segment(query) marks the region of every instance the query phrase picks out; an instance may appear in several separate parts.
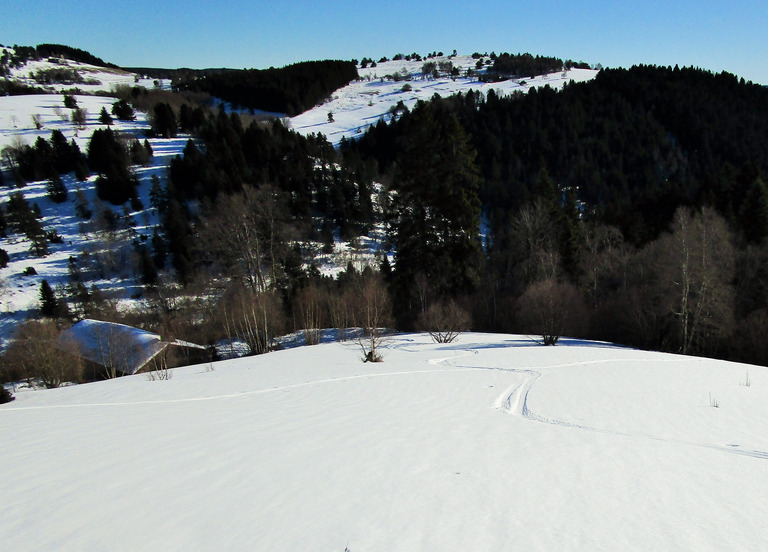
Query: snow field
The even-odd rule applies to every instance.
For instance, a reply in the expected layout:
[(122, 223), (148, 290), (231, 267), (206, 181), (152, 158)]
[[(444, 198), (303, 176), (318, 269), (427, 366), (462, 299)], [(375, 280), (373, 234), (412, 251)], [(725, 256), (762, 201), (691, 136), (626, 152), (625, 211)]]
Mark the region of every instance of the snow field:
[[(435, 345), (423, 334), (397, 336), (386, 346), (384, 363), (362, 363), (353, 343), (334, 343), (215, 363), (176, 369), (170, 381), (150, 381), (142, 375), (48, 391), (20, 391), (15, 402), (0, 406), (0, 467), (6, 482), (0, 510), (0, 539), (11, 549), (133, 550), (138, 549), (191, 550), (227, 549), (340, 551), (523, 550), (764, 550), (767, 546), (768, 442), (768, 369), (573, 341), (554, 348), (539, 347), (521, 336), (466, 334), (454, 345)], [(720, 399), (720, 408), (709, 407), (708, 392)], [(748, 369), (752, 386), (741, 385)]]

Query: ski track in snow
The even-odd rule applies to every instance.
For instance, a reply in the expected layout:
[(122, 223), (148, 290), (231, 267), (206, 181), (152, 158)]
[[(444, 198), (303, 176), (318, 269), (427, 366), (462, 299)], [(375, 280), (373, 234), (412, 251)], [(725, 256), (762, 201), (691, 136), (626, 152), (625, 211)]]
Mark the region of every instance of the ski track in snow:
[[(651, 434), (633, 433), (602, 429), (573, 423), (567, 421), (548, 418), (532, 412), (528, 406), (528, 398), (533, 385), (543, 375), (537, 369), (544, 369), (603, 364), (621, 362), (648, 362), (644, 359), (605, 359), (589, 361), (582, 361), (531, 367), (509, 368), (470, 366), (458, 366), (454, 364), (454, 360), (479, 353), (477, 349), (464, 349), (462, 354), (444, 358), (429, 359), (428, 364), (440, 364), (476, 370), (492, 370), (528, 375), (522, 383), (516, 383), (504, 391), (494, 403), (494, 407), (506, 413), (528, 420), (551, 425), (625, 437), (643, 438), (656, 441), (705, 448), (755, 458), (768, 460), (768, 451), (750, 450), (737, 444), (719, 445), (659, 437)], [(678, 359), (656, 359), (655, 362), (677, 363)]]
[(98, 403), (83, 403), (64, 405), (48, 405), (7, 408), (0, 410), (2, 412), (40, 410), (68, 408), (105, 407), (188, 403), (246, 397), (256, 395), (333, 383), (341, 383), (354, 380), (394, 376), (403, 376), (417, 374), (427, 374), (443, 372), (459, 372), (477, 370), (473, 366), (438, 370), (403, 371), (363, 374), (318, 380), (284, 386), (279, 386), (263, 389), (200, 397), (191, 397), (176, 399)]
[[(437, 373), (475, 371), (499, 371), (517, 374), (523, 374), (527, 376), (522, 382), (517, 382), (502, 393), (493, 403), (493, 407), (506, 413), (531, 421), (550, 425), (625, 437), (640, 438), (669, 443), (699, 447), (755, 458), (768, 460), (768, 452), (746, 448), (736, 444), (719, 445), (666, 438), (644, 433), (634, 433), (602, 429), (546, 417), (531, 411), (528, 405), (529, 395), (536, 381), (542, 376), (541, 369), (561, 368), (623, 362), (647, 362), (647, 359), (628, 359), (616, 358), (553, 364), (549, 365), (513, 368), (490, 367), (456, 364), (457, 360), (480, 354), (478, 349), (468, 348), (459, 350), (452, 356), (427, 359), (426, 364), (434, 366), (443, 365), (445, 369), (437, 369), (385, 372), (355, 375), (324, 379), (289, 385), (209, 396), (159, 400), (95, 403), (84, 403), (64, 405), (49, 405), (3, 408), (0, 412), (12, 412), (69, 408), (118, 407), (189, 403), (239, 398), (327, 384), (348, 382), (353, 380)], [(404, 343), (392, 344), (388, 349), (416, 352), (414, 339), (406, 339)], [(655, 362), (675, 363), (680, 361), (676, 359), (655, 359)]]

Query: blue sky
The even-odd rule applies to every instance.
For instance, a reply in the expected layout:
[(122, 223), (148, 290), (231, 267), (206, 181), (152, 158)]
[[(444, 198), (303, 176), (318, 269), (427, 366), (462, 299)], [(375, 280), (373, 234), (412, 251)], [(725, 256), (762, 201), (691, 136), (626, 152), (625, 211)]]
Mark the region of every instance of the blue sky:
[(549, 0), (465, 2), (459, 8), (448, 2), (342, 0), (305, 2), (230, 1), (226, 3), (201, 0), (134, 0), (127, 2), (41, 0), (15, 3), (2, 9), (0, 20), (0, 44), (32, 45), (44, 42), (61, 43), (84, 49), (107, 61), (126, 66), (263, 68), (307, 60), (390, 57), (399, 52), (425, 54), (434, 51), (526, 52), (597, 63), (607, 67), (627, 67), (639, 63), (701, 67), (715, 71), (726, 70), (753, 81), (768, 85), (768, 1), (715, 2), (682, 0), (652, 1), (573, 1)]

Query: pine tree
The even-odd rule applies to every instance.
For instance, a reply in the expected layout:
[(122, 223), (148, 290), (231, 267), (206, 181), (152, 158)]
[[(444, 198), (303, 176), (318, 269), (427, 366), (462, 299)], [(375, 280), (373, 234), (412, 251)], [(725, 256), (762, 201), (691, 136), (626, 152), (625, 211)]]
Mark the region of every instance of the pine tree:
[(741, 209), (741, 214), (740, 221), (746, 240), (751, 243), (758, 243), (764, 240), (768, 235), (768, 190), (760, 177), (754, 179), (746, 194)]
[(149, 194), (150, 202), (150, 206), (158, 212), (162, 214), (166, 211), (168, 203), (168, 197), (166, 192), (163, 188), (157, 175), (153, 174), (151, 177), (151, 186)]
[(134, 111), (132, 107), (129, 103), (124, 100), (120, 100), (113, 105), (111, 111), (119, 120), (124, 121), (131, 121), (135, 119), (135, 115)]
[(42, 280), (40, 287), (40, 310), (42, 315), (48, 317), (56, 317), (59, 311), (58, 301), (52, 289), (47, 280)]
[(113, 120), (111, 116), (107, 111), (105, 107), (102, 107), (99, 117), (99, 121), (101, 124), (108, 125), (108, 126), (113, 124)]
[(158, 135), (167, 138), (171, 138), (176, 136), (178, 129), (177, 121), (172, 107), (167, 103), (159, 103), (155, 105), (153, 112), (153, 128)]
[(138, 260), (139, 264), (139, 271), (141, 275), (141, 280), (144, 285), (155, 285), (158, 280), (158, 273), (151, 255), (148, 248), (146, 246), (142, 246), (139, 251), (139, 256)]
[(59, 204), (65, 202), (67, 198), (67, 189), (59, 175), (54, 175), (49, 181), (46, 187), (47, 193), (47, 197), (54, 202)]
[(172, 262), (181, 281), (185, 282), (189, 281), (193, 271), (193, 265), (191, 257), (191, 228), (181, 204), (175, 200), (170, 200), (168, 209), (164, 223), (165, 233), (167, 237), (169, 253), (172, 255)]
[(396, 178), (396, 238), (395, 275), (399, 299), (408, 301), (409, 291), (418, 273), (423, 273), (442, 297), (472, 292), (477, 283), (481, 254), (479, 244), (479, 228), (480, 202), (478, 196), (478, 173), (475, 163), (475, 152), (469, 143), (468, 136), (454, 114), (440, 113), (430, 105), (419, 104), (408, 120), (410, 130)]

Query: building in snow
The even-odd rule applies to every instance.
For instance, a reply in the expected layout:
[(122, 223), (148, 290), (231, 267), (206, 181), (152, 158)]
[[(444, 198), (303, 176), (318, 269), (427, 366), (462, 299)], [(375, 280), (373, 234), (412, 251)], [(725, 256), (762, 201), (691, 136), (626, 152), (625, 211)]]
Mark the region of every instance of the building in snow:
[[(81, 357), (96, 376), (116, 377), (122, 375), (131, 375), (143, 370), (165, 370), (171, 365), (189, 364), (211, 360), (206, 347), (179, 340), (163, 341), (160, 335), (126, 325), (89, 319), (85, 319), (75, 324), (62, 334), (62, 340), (68, 343), (74, 343)], [(178, 361), (179, 356), (183, 361)]]

